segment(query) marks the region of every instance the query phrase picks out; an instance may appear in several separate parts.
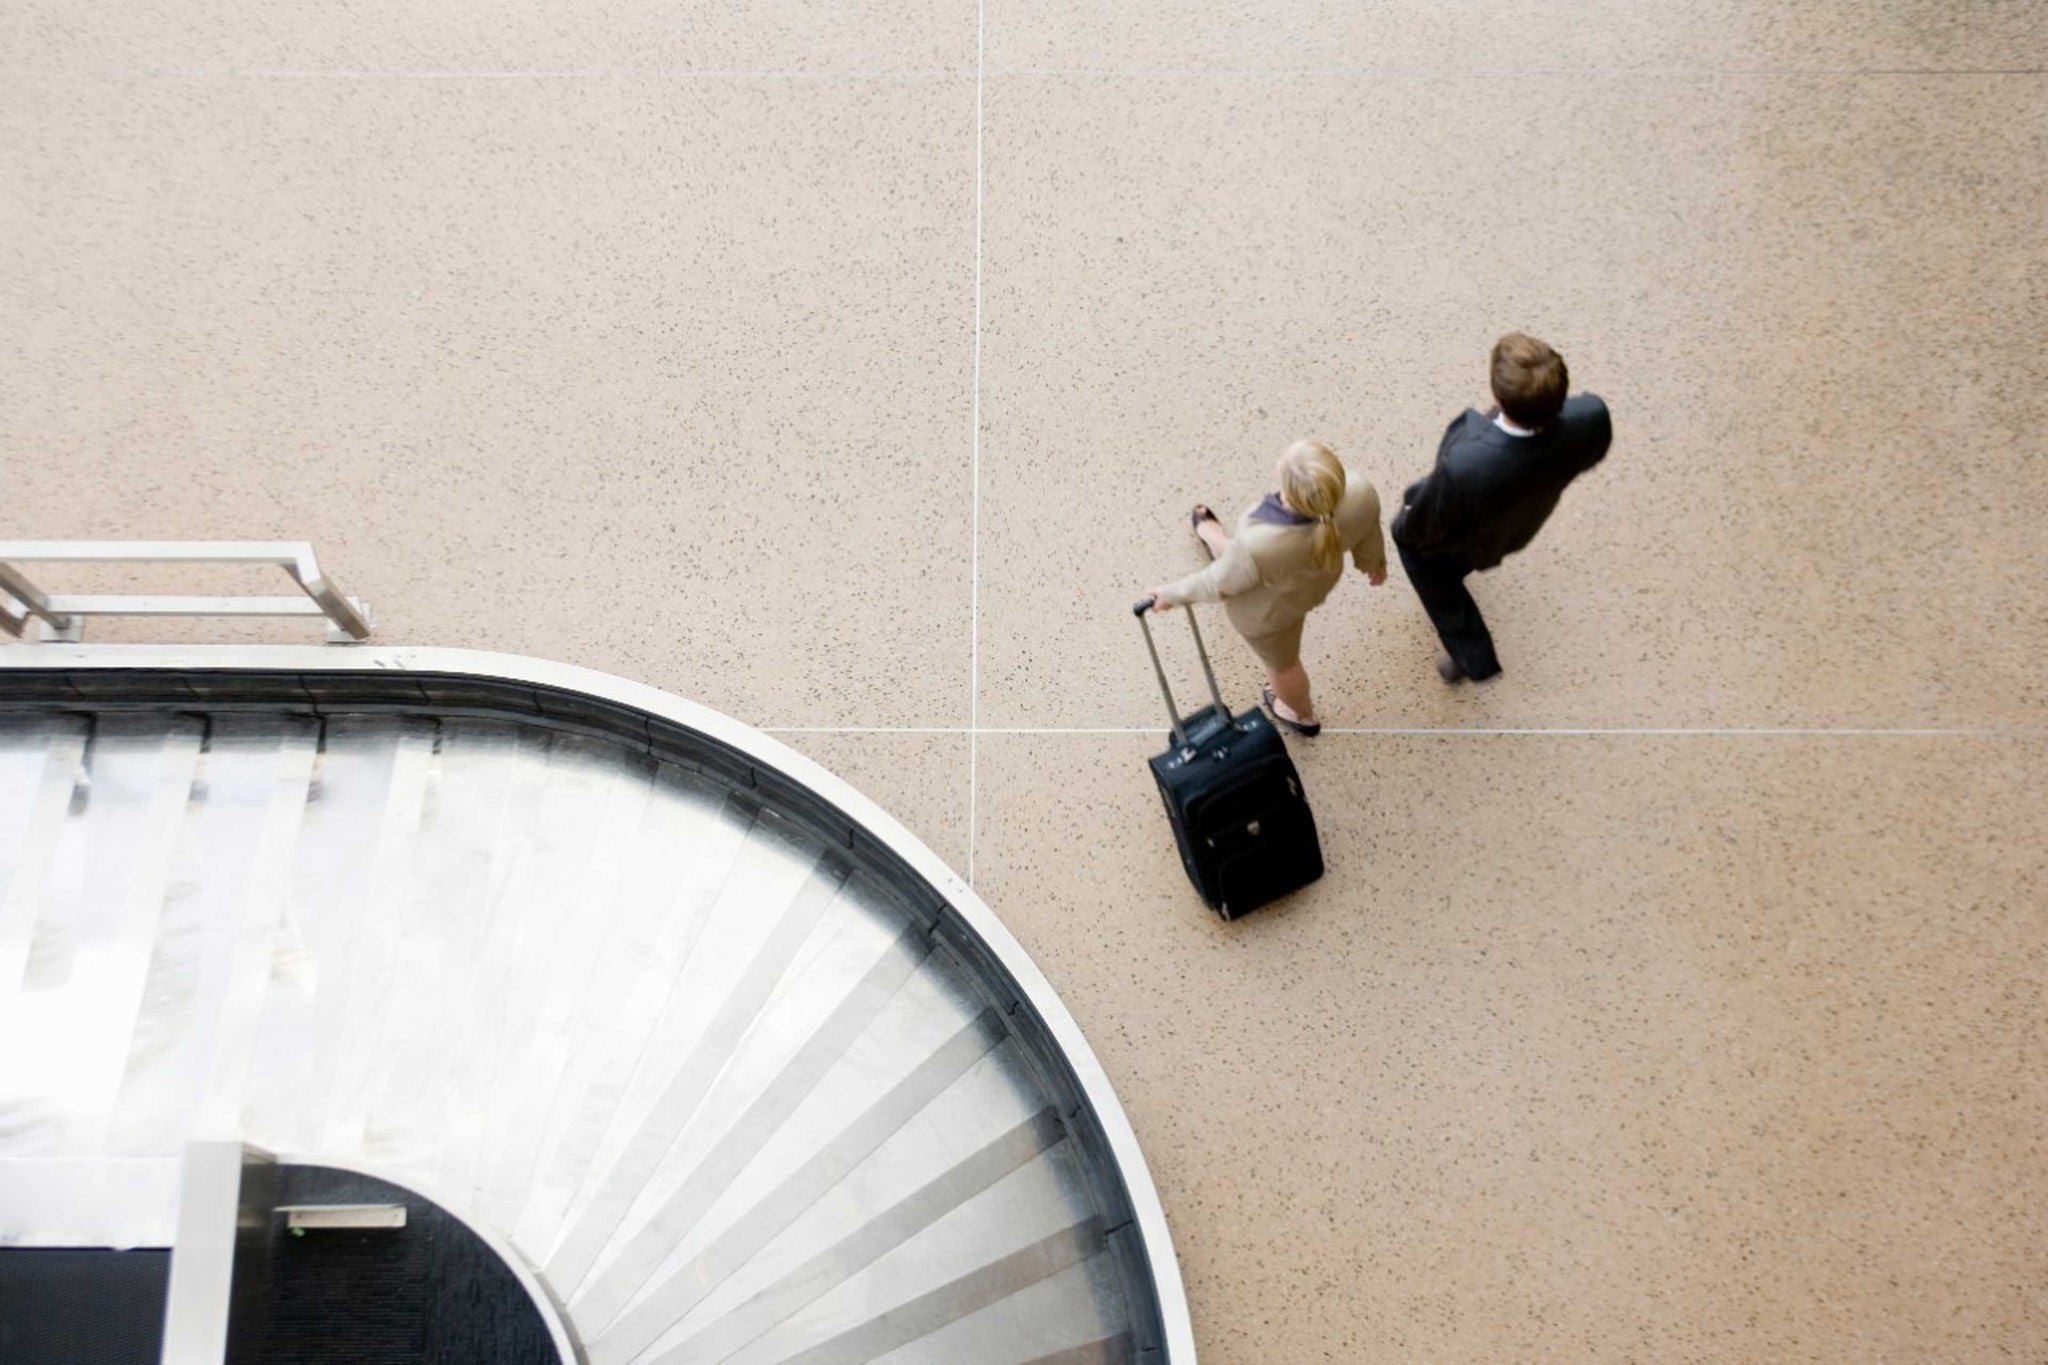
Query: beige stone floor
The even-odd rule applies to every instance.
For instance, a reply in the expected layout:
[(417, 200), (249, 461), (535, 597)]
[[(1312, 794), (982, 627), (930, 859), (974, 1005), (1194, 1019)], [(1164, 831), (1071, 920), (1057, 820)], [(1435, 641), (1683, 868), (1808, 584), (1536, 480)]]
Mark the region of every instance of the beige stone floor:
[[(131, 4), (0, 0), (0, 526), (8, 536), (307, 537), (378, 613), (383, 638), (566, 657), (659, 684), (774, 730), (879, 798), (964, 871), (1035, 952), (1102, 1052), (1147, 1146), (1180, 1246), (1207, 1361), (1972, 1361), (2048, 1359), (2048, 587), (2048, 5), (2005, 0), (1366, 3), (962, 0)], [(1445, 418), (1481, 394), (1484, 347), (1509, 326), (1550, 337), (1615, 411), (1617, 445), (1530, 552), (1480, 583), (1508, 672), (1480, 690), (1438, 686), (1427, 629), (1404, 583), (1347, 585), (1313, 625), (1309, 657), (1333, 733), (1297, 751), (1325, 832), (1331, 876), (1294, 902), (1234, 927), (1215, 922), (1186, 892), (1143, 768), (1160, 716), (1125, 603), (1195, 561), (1180, 516), (1196, 497), (1243, 506), (1285, 439), (1319, 434), (1391, 497), (1424, 467)], [(1226, 686), (1248, 702), (1257, 673), (1216, 625)]]

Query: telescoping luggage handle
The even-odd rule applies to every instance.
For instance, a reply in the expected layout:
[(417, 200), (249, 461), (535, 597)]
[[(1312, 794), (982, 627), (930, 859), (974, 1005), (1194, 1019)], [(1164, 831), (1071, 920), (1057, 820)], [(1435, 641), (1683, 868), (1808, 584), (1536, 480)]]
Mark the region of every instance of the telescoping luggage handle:
[[(1166, 707), (1172, 733), (1178, 745), (1184, 749), (1190, 747), (1149, 626), (1148, 613), (1155, 607), (1155, 600), (1149, 596), (1134, 603), (1133, 612), (1139, 621)], [(1222, 697), (1191, 605), (1185, 607), (1196, 649), (1212, 698), (1219, 713), (1227, 719), (1230, 713)]]

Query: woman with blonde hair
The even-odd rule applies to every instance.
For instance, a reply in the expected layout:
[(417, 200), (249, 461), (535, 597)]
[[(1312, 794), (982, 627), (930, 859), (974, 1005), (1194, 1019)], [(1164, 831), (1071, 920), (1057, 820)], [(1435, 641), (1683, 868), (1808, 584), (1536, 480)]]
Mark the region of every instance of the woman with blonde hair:
[(1306, 737), (1320, 732), (1300, 651), (1304, 620), (1339, 582), (1347, 550), (1374, 587), (1385, 583), (1386, 561), (1378, 495), (1367, 479), (1349, 476), (1334, 451), (1319, 443), (1302, 439), (1284, 449), (1275, 468), (1279, 489), (1244, 514), (1232, 536), (1206, 505), (1196, 504), (1189, 520), (1214, 562), (1202, 570), (1153, 591), (1151, 601), (1159, 611), (1194, 602), (1223, 601), (1228, 618), (1267, 669), (1266, 707), (1280, 724)]

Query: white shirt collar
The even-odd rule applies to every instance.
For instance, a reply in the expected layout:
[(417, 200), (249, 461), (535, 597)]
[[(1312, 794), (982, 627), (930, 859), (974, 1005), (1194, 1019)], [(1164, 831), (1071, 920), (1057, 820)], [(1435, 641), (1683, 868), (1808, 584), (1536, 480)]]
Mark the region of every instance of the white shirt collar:
[(1507, 419), (1504, 414), (1496, 413), (1493, 418), (1494, 424), (1505, 433), (1515, 437), (1525, 438), (1537, 434), (1533, 430), (1524, 428)]

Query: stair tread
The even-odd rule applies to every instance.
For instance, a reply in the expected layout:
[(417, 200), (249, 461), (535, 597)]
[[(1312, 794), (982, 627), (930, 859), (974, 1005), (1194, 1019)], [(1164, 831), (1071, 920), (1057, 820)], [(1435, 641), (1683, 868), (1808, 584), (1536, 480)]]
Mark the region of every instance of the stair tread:
[(991, 1308), (1028, 1293), (1068, 1329), (1023, 1349), (1084, 1349), (1128, 1328), (1116, 1276), (1085, 1265), (1101, 1255), (1091, 1178), (995, 990), (861, 863), (737, 785), (587, 734), (479, 715), (269, 715), (187, 709), (180, 714), (0, 715), (0, 1020), (61, 1041), (0, 1063), (0, 1102), (31, 1119), (0, 1133), (0, 1157), (174, 1156), (190, 1136), (236, 1134), (291, 1158), (360, 1163), (499, 1230), (541, 1271), (600, 1365), (636, 1359), (898, 1351), (933, 1333), (1001, 1345)]

